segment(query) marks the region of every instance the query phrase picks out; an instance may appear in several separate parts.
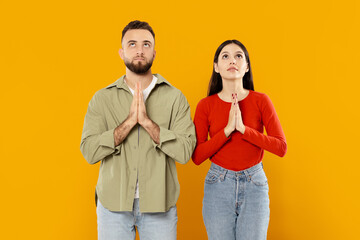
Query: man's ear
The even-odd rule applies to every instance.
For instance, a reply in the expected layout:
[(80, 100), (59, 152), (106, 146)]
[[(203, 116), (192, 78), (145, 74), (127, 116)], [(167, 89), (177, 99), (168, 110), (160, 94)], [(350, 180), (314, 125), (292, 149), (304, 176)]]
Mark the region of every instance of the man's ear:
[(119, 49), (119, 54), (121, 59), (124, 60), (124, 53), (123, 49)]
[(154, 49), (153, 58), (154, 61), (156, 54), (156, 50)]

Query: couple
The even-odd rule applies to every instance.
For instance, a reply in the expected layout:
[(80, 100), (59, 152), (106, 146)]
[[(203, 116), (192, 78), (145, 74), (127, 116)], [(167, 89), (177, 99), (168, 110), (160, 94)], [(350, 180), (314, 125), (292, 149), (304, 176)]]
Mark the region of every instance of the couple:
[[(80, 149), (86, 160), (91, 164), (101, 161), (99, 176), (95, 194), (98, 229), (98, 238), (103, 240), (122, 239), (126, 240), (135, 239), (136, 228), (142, 240), (176, 240), (177, 224), (177, 213), (176, 204), (179, 194), (179, 185), (175, 161), (184, 164), (192, 157), (195, 164), (200, 164), (209, 158), (213, 161), (206, 177), (203, 204), (203, 217), (209, 239), (229, 240), (234, 239), (254, 240), (266, 239), (269, 217), (269, 202), (267, 181), (261, 162), (265, 150), (284, 157), (287, 147), (285, 137), (274, 108), (267, 95), (254, 91), (249, 55), (245, 47), (238, 40), (228, 40), (221, 44), (215, 54), (213, 71), (209, 85), (208, 96), (200, 101), (197, 107), (193, 124), (190, 114), (190, 108), (185, 96), (159, 74), (152, 74), (151, 68), (155, 55), (155, 34), (147, 22), (132, 21), (122, 30), (122, 48), (119, 53), (126, 66), (126, 74), (109, 86), (95, 93), (89, 104), (85, 118)], [(267, 135), (262, 132), (265, 126)]]

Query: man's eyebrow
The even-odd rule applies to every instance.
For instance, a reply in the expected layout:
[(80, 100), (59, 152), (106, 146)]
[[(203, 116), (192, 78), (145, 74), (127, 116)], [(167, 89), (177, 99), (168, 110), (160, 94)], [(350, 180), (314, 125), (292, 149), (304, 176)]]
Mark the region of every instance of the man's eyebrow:
[[(134, 40), (130, 40), (126, 43), (130, 44), (128, 43), (135, 43), (138, 41)], [(151, 45), (151, 41), (149, 40), (144, 40), (143, 43), (150, 43)]]

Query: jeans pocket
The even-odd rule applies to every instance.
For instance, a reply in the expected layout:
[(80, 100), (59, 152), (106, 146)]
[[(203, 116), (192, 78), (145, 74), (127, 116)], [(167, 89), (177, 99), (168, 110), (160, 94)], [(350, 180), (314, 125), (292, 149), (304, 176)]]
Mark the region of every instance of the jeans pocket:
[(216, 183), (219, 180), (220, 174), (214, 171), (213, 171), (210, 169), (207, 174), (205, 179), (205, 183), (210, 184)]
[(258, 186), (266, 186), (268, 183), (267, 178), (264, 171), (263, 170), (262, 168), (261, 170), (260, 170), (256, 172), (252, 175), (251, 176), (251, 182)]

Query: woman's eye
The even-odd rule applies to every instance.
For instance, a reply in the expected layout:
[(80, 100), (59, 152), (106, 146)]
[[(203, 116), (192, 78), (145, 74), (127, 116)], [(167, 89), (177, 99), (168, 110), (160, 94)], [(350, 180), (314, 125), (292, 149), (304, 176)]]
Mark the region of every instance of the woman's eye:
[(223, 59), (227, 59), (228, 57), (228, 55), (224, 54), (222, 57)]
[(242, 58), (242, 56), (243, 55), (239, 54), (235, 56), (238, 58)]

